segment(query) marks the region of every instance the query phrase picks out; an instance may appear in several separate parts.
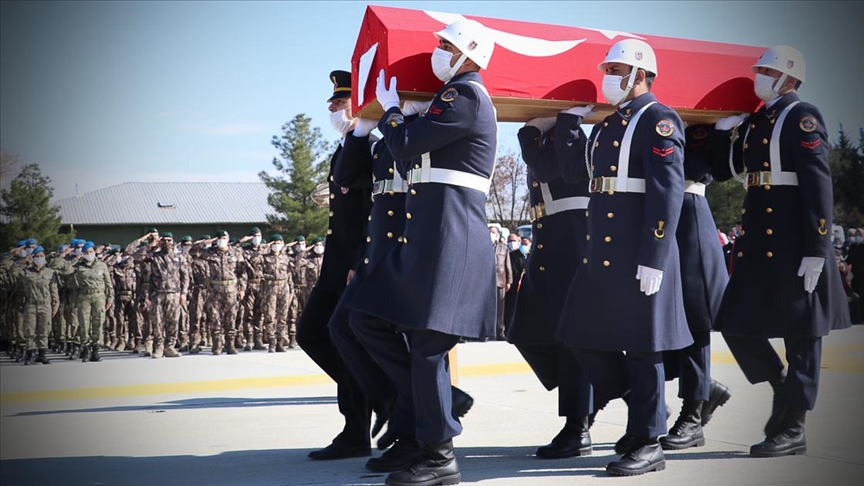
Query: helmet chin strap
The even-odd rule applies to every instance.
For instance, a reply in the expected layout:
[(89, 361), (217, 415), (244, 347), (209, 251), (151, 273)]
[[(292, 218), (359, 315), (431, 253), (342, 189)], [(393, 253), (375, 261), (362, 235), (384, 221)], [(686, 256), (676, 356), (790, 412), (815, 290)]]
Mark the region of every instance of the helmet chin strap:
[(787, 73), (783, 73), (775, 82), (773, 86), (772, 87), (772, 91), (777, 94), (780, 95), (780, 91), (785, 83), (785, 82), (788, 77)]
[(628, 95), (630, 90), (634, 87), (635, 83), (636, 76), (638, 69), (636, 66), (632, 66), (627, 85), (627, 89)]
[(463, 52), (460, 57), (454, 66), (452, 66), (448, 73), (448, 82), (462, 66), (467, 58), (467, 55)]

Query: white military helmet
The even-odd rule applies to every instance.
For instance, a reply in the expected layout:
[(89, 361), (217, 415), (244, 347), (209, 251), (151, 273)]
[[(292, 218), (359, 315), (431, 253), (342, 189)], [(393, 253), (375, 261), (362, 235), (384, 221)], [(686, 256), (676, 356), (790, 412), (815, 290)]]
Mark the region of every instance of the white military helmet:
[(480, 23), (476, 21), (468, 19), (460, 19), (445, 27), (444, 29), (434, 34), (438, 39), (444, 39), (452, 44), (482, 69), (486, 69), (491, 58), (495, 44), (490, 33), (487, 28)]
[(606, 65), (614, 62), (621, 63), (636, 67), (657, 75), (657, 63), (656, 56), (652, 48), (645, 42), (640, 39), (623, 39), (611, 46), (603, 62), (597, 66), (600, 71), (605, 73)]
[(789, 46), (779, 45), (766, 50), (761, 56), (755, 65), (751, 66), (751, 71), (756, 72), (757, 68), (761, 67), (772, 68), (782, 73), (795, 78), (803, 83), (805, 81), (806, 69), (805, 61), (803, 55), (797, 50)]

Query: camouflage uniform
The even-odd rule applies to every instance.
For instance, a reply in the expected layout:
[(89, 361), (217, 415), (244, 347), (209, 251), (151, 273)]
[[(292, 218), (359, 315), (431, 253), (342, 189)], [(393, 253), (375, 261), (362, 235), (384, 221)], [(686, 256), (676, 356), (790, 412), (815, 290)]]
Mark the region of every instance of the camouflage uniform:
[[(109, 307), (106, 311), (106, 317), (102, 332), (103, 336), (102, 341), (108, 349), (112, 349), (116, 347), (117, 342), (115, 309), (114, 302), (115, 304), (113, 297), (108, 303)], [(108, 257), (102, 258), (96, 257), (105, 263), (105, 264), (108, 269), (112, 287), (113, 289), (113, 268), (115, 259)]]
[(283, 352), (288, 340), (288, 330), (286, 325), (289, 309), (294, 299), (294, 293), (292, 277), (293, 262), (287, 254), (282, 251), (278, 254), (272, 253), (266, 254), (261, 257), (262, 262), (263, 278), (260, 294), (262, 312), (268, 345), (268, 352), (276, 351)]
[(190, 298), (187, 303), (187, 307), (189, 314), (189, 331), (191, 352), (196, 353), (200, 351), (199, 345), (202, 335), (206, 331), (209, 335), (209, 330), (206, 326), (205, 301), (206, 303), (207, 291), (206, 287), (208, 272), (208, 263), (203, 257), (204, 248), (198, 247), (194, 247), (189, 251), (191, 270), (191, 279)]
[(77, 295), (77, 285), (74, 275), (78, 256), (72, 252), (64, 256), (58, 256), (52, 259), (49, 265), (58, 275), (60, 306), (57, 313), (57, 324), (61, 338), (65, 343), (65, 353), (72, 359), (81, 343), (79, 336), (79, 326), (76, 305)]
[(13, 292), (12, 285), (12, 276), (10, 272), (13, 260), (11, 256), (7, 254), (0, 262), (0, 339), (4, 344), (11, 343), (12, 325), (14, 321), (12, 299)]
[(246, 261), (246, 268), (248, 279), (243, 301), (242, 329), (245, 340), (245, 350), (249, 350), (250, 343), (254, 343), (254, 350), (264, 349), (262, 342), (262, 311), (260, 293), (263, 269), (262, 258), (266, 251), (266, 245), (257, 245), (244, 250), (244, 257)]
[(313, 288), (317, 282), (321, 269), (321, 264), (323, 260), (323, 255), (318, 256), (310, 251), (297, 252), (294, 256), (295, 282), (295, 286), (298, 304), (298, 314), (302, 314), (303, 311)]
[(189, 286), (189, 264), (186, 257), (181, 253), (177, 253), (172, 250), (165, 252), (160, 248), (150, 252), (148, 258), (150, 265), (150, 298), (153, 304), (151, 318), (153, 322), (152, 329), (154, 341), (154, 350), (152, 354), (153, 358), (159, 358), (163, 355), (170, 357), (179, 356), (174, 347), (177, 342), (179, 321), (180, 303), (181, 297), (185, 300)]
[(34, 350), (38, 349), (40, 362), (47, 363), (46, 352), (48, 345), (48, 333), (51, 327), (52, 313), (59, 307), (58, 279), (54, 270), (45, 266), (39, 268), (31, 264), (16, 274), (15, 286), (25, 303), (23, 308), (24, 336), (26, 340), (26, 351), (25, 364), (29, 364), (33, 357)]
[(111, 270), (115, 293), (115, 301), (113, 311), (115, 317), (117, 342), (115, 347), (116, 351), (135, 350), (135, 338), (140, 336), (138, 312), (135, 301), (136, 281), (135, 263), (132, 259), (121, 254), (124, 259), (114, 264)]
[(107, 303), (113, 300), (113, 288), (109, 271), (105, 263), (97, 259), (89, 263), (83, 258), (75, 263), (74, 268), (75, 272), (73, 276), (75, 283), (76, 293), (75, 306), (79, 325), (78, 336), (82, 345), (82, 356), (86, 361), (85, 346), (89, 347), (92, 355), (91, 360), (98, 360), (98, 355), (96, 351), (101, 344), (102, 330), (105, 321)]
[(211, 329), (211, 336), (213, 343), (213, 355), (221, 354), (222, 350), (224, 333), (228, 351), (231, 355), (236, 353), (235, 342), (235, 322), (237, 317), (238, 299), (238, 287), (245, 286), (246, 276), (243, 253), (239, 249), (230, 246), (223, 250), (216, 248), (207, 249), (202, 252), (202, 259), (207, 262), (208, 274), (208, 293), (205, 308)]
[[(150, 264), (147, 258), (150, 250), (148, 245), (137, 246), (138, 242), (134, 242), (125, 248), (124, 253), (133, 255), (136, 277), (136, 290), (135, 299), (138, 315), (138, 328), (135, 337), (135, 346), (143, 357), (151, 356), (153, 351), (153, 339), (152, 322), (150, 312), (151, 308), (150, 291)], [(140, 349), (143, 343), (145, 349)]]
[(58, 309), (52, 320), (52, 326), (51, 337), (54, 343), (54, 348), (59, 352), (66, 348), (67, 353), (70, 351), (71, 341), (66, 334), (67, 326), (67, 307), (71, 306), (69, 291), (67, 287), (67, 281), (71, 276), (72, 270), (72, 261), (75, 256), (71, 254), (67, 255), (58, 254), (51, 257), (46, 266), (54, 271), (57, 275), (59, 304)]

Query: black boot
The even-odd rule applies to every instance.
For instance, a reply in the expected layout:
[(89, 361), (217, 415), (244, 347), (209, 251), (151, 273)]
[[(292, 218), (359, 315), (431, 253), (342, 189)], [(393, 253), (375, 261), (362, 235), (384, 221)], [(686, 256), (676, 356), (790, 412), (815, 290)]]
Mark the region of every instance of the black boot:
[(88, 362), (90, 357), (89, 349), (87, 345), (82, 345), (81, 348), (79, 358), (80, 359), (84, 362)]
[(776, 433), (766, 438), (763, 442), (753, 445), (750, 450), (750, 455), (754, 457), (779, 457), (791, 455), (798, 455), (805, 454), (807, 450), (806, 446), (805, 423), (806, 409), (790, 408), (786, 409), (782, 423), (780, 424)]
[(614, 461), (608, 464), (606, 468), (607, 473), (618, 476), (633, 476), (642, 474), (653, 471), (659, 471), (665, 469), (665, 457), (662, 449), (656, 438), (634, 438), (633, 446), (624, 454), (620, 460)]
[(561, 431), (552, 439), (551, 443), (538, 448), (536, 452), (537, 457), (543, 459), (556, 459), (591, 455), (592, 451), (592, 445), (588, 425), (589, 418), (587, 416), (579, 419), (572, 417), (567, 417), (567, 421)]
[(33, 350), (28, 350), (24, 351), (23, 363), (25, 366), (33, 363)]
[(659, 442), (664, 450), (677, 450), (703, 446), (705, 443), (702, 426), (702, 419), (701, 414), (705, 401), (685, 400), (682, 405), (682, 409), (678, 418), (667, 436), (660, 438)]
[(69, 353), (66, 357), (70, 360), (76, 359), (78, 356), (78, 345), (74, 343), (71, 343)]
[(701, 425), (704, 427), (711, 419), (715, 410), (719, 407), (724, 405), (731, 397), (731, 393), (728, 387), (712, 379), (710, 385), (708, 400), (703, 403), (701, 414)]
[(421, 459), (407, 470), (392, 473), (386, 478), (385, 486), (418, 486), (451, 485), (460, 484), (461, 476), (453, 448), (452, 439), (436, 444), (424, 444)]
[(89, 361), (93, 362), (97, 362), (101, 361), (101, 359), (98, 352), (98, 346), (92, 346), (91, 348), (91, 352), (89, 357)]
[(46, 349), (39, 349), (38, 351), (38, 355), (36, 359), (37, 364), (38, 363), (45, 364), (50, 364), (50, 360), (47, 358), (46, 353)]
[(357, 457), (365, 457), (371, 455), (371, 447), (367, 444), (350, 444), (347, 439), (343, 439), (343, 435), (341, 432), (332, 442), (332, 443), (325, 448), (309, 452), (308, 457), (314, 460), (332, 460)]
[(422, 460), (423, 454), (423, 448), (417, 441), (409, 439), (397, 439), (393, 446), (383, 453), (380, 457), (369, 459), (365, 466), (367, 470), (381, 473), (403, 471)]
[(774, 435), (779, 431), (784, 419), (786, 411), (786, 406), (783, 399), (783, 391), (786, 375), (785, 368), (778, 379), (769, 382), (773, 390), (772, 408), (770, 416), (764, 428), (765, 437), (770, 437)]
[(457, 420), (467, 414), (473, 405), (474, 401), (472, 397), (457, 387), (451, 385), (452, 414)]

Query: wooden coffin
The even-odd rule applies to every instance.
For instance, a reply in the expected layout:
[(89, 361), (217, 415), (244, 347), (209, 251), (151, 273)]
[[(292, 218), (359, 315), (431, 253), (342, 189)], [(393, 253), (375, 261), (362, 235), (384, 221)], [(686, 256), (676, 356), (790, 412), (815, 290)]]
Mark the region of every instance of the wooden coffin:
[[(492, 30), (497, 43), (487, 70), (480, 71), (498, 112), (498, 121), (523, 122), (535, 117), (553, 116), (563, 109), (578, 105), (595, 104), (597, 113), (585, 121), (593, 124), (610, 113), (611, 107), (605, 103), (601, 90), (603, 74), (597, 68), (612, 44), (626, 38), (644, 39), (654, 49), (658, 60), (658, 75), (652, 90), (661, 102), (675, 108), (687, 123), (713, 123), (717, 118), (740, 112), (753, 112), (761, 102), (753, 92), (753, 77), (750, 68), (766, 48), (566, 26), (534, 23), (470, 16)], [(379, 71), (384, 67), (388, 79), (396, 75), (401, 99), (429, 100), (442, 84), (432, 73), (430, 57), (438, 42), (433, 34), (462, 16), (455, 14), (376, 6), (369, 6), (366, 11), (352, 57), (352, 100), (355, 113), (368, 118), (380, 117), (382, 111), (375, 99), (375, 88)]]

